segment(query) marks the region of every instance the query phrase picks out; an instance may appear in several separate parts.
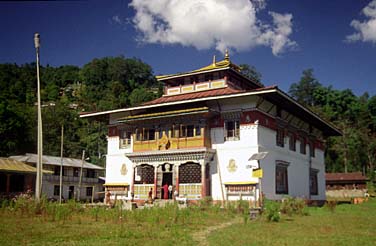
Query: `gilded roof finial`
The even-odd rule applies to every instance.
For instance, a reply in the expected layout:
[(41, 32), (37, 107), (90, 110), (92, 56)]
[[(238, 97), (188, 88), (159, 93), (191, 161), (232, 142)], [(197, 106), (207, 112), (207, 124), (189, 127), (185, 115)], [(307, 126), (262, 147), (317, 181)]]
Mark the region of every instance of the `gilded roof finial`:
[(226, 49), (225, 54), (225, 60), (229, 60), (230, 58), (229, 57), (229, 53), (228, 49)]
[(215, 67), (216, 63), (216, 56), (214, 54), (213, 59), (213, 63), (212, 63)]

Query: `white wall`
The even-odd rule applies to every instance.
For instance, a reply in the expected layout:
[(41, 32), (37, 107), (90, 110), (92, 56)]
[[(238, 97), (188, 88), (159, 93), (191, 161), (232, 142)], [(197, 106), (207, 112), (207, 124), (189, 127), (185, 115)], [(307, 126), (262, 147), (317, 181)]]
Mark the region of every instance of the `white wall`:
[[(133, 175), (133, 165), (131, 161), (124, 155), (127, 153), (131, 153), (133, 145), (129, 148), (125, 149), (119, 149), (119, 137), (117, 136), (115, 137), (108, 137), (108, 148), (106, 158), (106, 183), (126, 183), (131, 184)], [(127, 171), (125, 175), (121, 175), (121, 168), (124, 163)]]
[[(224, 127), (212, 128), (211, 130), (212, 148), (216, 150), (216, 156), (211, 169), (216, 171), (217, 173), (211, 172), (212, 184), (212, 196), (214, 200), (222, 200), (221, 184), (219, 178), (218, 165), (220, 170), (222, 179), (222, 184), (229, 182), (248, 182), (252, 181), (256, 183), (257, 179), (252, 178), (252, 169), (246, 167), (247, 165), (254, 164), (247, 160), (254, 154), (258, 152), (257, 137), (257, 125), (240, 125), (240, 139), (235, 141), (224, 141)], [(236, 170), (232, 172), (228, 169), (230, 159), (235, 160)], [(223, 186), (224, 194), (225, 198), (227, 196), (224, 185)], [(243, 197), (243, 199), (250, 199), (250, 197)], [(235, 197), (231, 196), (229, 198), (235, 199)]]
[(306, 145), (306, 154), (300, 154), (300, 142), (296, 140), (296, 151), (289, 150), (289, 144), (288, 137), (285, 137), (285, 143), (283, 148), (276, 145), (276, 131), (260, 126), (259, 127), (259, 135), (260, 151), (267, 151), (269, 153), (265, 159), (261, 161), (261, 165), (264, 171), (264, 177), (262, 181), (262, 189), (268, 199), (282, 199), (284, 195), (275, 194), (275, 173), (276, 161), (280, 160), (289, 163), (288, 170), (288, 186), (289, 196), (298, 197), (316, 200), (325, 200), (325, 176), (324, 155), (323, 150), (315, 149), (315, 157), (311, 157), (311, 167), (318, 170), (318, 186), (319, 194), (316, 196), (310, 196), (309, 191), (310, 158), (308, 145)]

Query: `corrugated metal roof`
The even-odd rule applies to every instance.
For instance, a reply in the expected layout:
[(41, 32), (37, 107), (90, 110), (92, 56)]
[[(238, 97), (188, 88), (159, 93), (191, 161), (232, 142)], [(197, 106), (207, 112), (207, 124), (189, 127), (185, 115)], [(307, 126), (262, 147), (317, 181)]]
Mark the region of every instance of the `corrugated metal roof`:
[[(12, 172), (23, 173), (36, 173), (36, 168), (26, 164), (20, 161), (9, 158), (0, 158), (0, 171)], [(51, 171), (43, 170), (44, 173), (52, 173)]]
[[(37, 163), (37, 154), (26, 153), (25, 155), (15, 156), (10, 156), (12, 159), (28, 163)], [(77, 159), (64, 157), (63, 160), (63, 166), (72, 167), (76, 167), (81, 168), (82, 163), (82, 159)], [(59, 157), (43, 155), (42, 160), (43, 164), (52, 165), (59, 165), (60, 167), (61, 162), (61, 158)], [(105, 169), (101, 167), (90, 163), (85, 161), (84, 160), (83, 168), (90, 169), (102, 170)]]
[(351, 173), (326, 173), (325, 175), (326, 181), (365, 181), (369, 179), (365, 176), (363, 176), (361, 172), (355, 172)]

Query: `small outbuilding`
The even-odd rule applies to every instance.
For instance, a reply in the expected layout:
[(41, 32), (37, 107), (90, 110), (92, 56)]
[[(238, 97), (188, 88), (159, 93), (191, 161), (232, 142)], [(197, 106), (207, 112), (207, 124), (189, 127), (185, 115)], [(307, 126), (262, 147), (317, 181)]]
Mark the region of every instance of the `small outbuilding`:
[(354, 172), (350, 173), (325, 173), (326, 183), (326, 193), (327, 197), (344, 198), (364, 197), (367, 192), (367, 184), (368, 178), (360, 172)]
[[(0, 158), (0, 197), (12, 197), (20, 193), (27, 192), (34, 192), (35, 188), (36, 168), (26, 164), (20, 161), (8, 158)], [(53, 173), (49, 171), (43, 170), (44, 173)]]

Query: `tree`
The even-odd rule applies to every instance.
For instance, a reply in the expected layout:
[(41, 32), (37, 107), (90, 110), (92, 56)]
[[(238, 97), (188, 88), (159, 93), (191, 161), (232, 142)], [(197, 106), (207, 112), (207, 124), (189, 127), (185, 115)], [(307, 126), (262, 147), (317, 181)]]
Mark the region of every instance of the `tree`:
[(239, 66), (241, 70), (240, 71), (241, 75), (242, 74), (249, 79), (258, 83), (262, 84), (261, 81), (261, 77), (262, 77), (261, 73), (257, 71), (257, 70), (254, 66), (246, 64), (240, 64)]
[(313, 69), (308, 69), (303, 71), (303, 75), (298, 83), (293, 83), (290, 87), (289, 92), (292, 97), (304, 105), (313, 106), (315, 105), (314, 94), (315, 91), (321, 87), (321, 85), (318, 81), (313, 75)]

